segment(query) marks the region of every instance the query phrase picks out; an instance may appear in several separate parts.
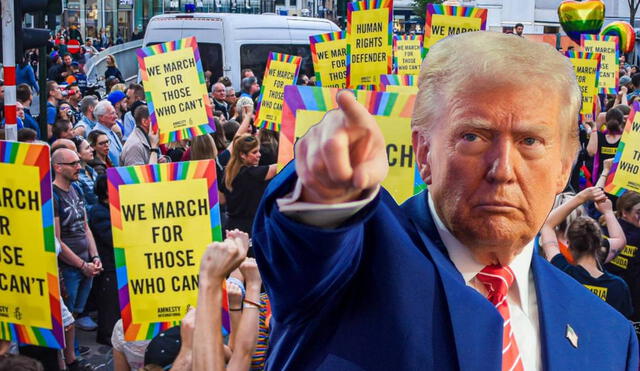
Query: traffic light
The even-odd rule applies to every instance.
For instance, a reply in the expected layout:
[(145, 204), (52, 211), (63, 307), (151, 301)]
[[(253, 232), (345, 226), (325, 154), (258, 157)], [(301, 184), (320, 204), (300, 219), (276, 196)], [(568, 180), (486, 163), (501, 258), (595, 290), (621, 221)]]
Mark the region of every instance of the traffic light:
[(34, 28), (23, 28), (23, 20), (25, 14), (42, 11), (48, 7), (48, 0), (14, 0), (14, 15), (15, 37), (15, 43), (16, 57), (18, 60), (24, 55), (24, 50), (46, 46), (48, 42), (50, 34), (50, 31), (46, 29)]

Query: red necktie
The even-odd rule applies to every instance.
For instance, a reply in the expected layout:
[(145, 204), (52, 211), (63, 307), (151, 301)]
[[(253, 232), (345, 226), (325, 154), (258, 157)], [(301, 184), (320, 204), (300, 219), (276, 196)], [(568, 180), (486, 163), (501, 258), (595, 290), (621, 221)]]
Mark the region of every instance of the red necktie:
[(476, 278), (484, 285), (488, 292), (488, 300), (493, 303), (504, 319), (503, 335), (502, 368), (503, 371), (522, 371), (524, 368), (514, 334), (513, 335), (511, 324), (510, 311), (506, 297), (509, 289), (515, 278), (514, 274), (508, 266), (492, 265), (486, 267), (477, 274)]

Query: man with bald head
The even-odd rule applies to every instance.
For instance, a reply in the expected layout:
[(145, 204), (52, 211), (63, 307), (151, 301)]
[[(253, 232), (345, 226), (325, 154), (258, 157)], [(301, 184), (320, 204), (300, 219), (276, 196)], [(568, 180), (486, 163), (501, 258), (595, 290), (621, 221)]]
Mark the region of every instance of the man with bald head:
[(66, 148), (72, 151), (77, 152), (77, 150), (75, 144), (69, 139), (56, 139), (51, 145), (51, 152), (52, 154), (61, 148)]
[(359, 370), (604, 370), (638, 370), (638, 342), (631, 324), (607, 304), (535, 253), (534, 239), (551, 208), (555, 197), (566, 185), (578, 147), (576, 120), (582, 100), (571, 63), (548, 45), (497, 33), (475, 32), (448, 37), (432, 46), (423, 64), (412, 123), (412, 140), (418, 166), (428, 189), (399, 206), (380, 185), (389, 170), (384, 138), (373, 116), (346, 91), (337, 95), (339, 108), (330, 112), (296, 144), (294, 160), (270, 183), (255, 219), (253, 245), (272, 307), (270, 349), (266, 369)]
[(52, 155), (51, 160), (53, 169), (55, 173), (55, 179), (53, 183), (54, 217), (55, 233), (61, 244), (61, 251), (59, 257), (60, 269), (67, 294), (65, 304), (74, 315), (83, 312), (91, 287), (93, 277), (101, 272), (102, 266), (91, 231), (88, 226), (81, 189), (74, 182), (78, 180), (79, 171), (81, 167), (79, 158), (76, 152), (67, 148), (58, 148)]

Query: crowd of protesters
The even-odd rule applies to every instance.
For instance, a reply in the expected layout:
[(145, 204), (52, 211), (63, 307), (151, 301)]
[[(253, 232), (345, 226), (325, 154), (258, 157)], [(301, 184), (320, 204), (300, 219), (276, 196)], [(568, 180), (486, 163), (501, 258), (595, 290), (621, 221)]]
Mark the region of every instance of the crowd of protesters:
[[(64, 50), (64, 39), (80, 37), (73, 28), (67, 35), (60, 32), (52, 42), (47, 69), (46, 89), (40, 93), (37, 81), (37, 51), (28, 52), (18, 65), (17, 108), (19, 123), (18, 140), (34, 143), (45, 138), (51, 147), (56, 240), (59, 246), (59, 261), (66, 345), (63, 352), (52, 354), (36, 347), (20, 346), (20, 353), (36, 359), (47, 369), (90, 370), (94, 367), (81, 357), (89, 349), (77, 341), (76, 328), (96, 332), (96, 342), (113, 347), (113, 361), (116, 370), (159, 369), (188, 370), (195, 364), (216, 365), (217, 369), (262, 369), (268, 343), (270, 308), (250, 246), (250, 237), (254, 217), (263, 193), (270, 179), (277, 174), (278, 133), (253, 126), (255, 104), (260, 88), (258, 79), (251, 70), (242, 70), (241, 90), (236, 92), (227, 77), (207, 82), (215, 117), (216, 133), (159, 145), (159, 136), (152, 126), (143, 86), (135, 83), (126, 85), (113, 56), (109, 56), (105, 75), (106, 91), (102, 94), (90, 89), (82, 67), (101, 49), (111, 44), (102, 32), (98, 40), (86, 39), (79, 54), (73, 56)], [(227, 231), (226, 240), (208, 247), (201, 264), (198, 306), (187, 314), (181, 325), (168, 330), (149, 341), (125, 342), (118, 300), (118, 291), (109, 211), (106, 171), (113, 167), (211, 159), (216, 163), (222, 225)], [(640, 74), (637, 67), (626, 64), (622, 56), (619, 94), (600, 96), (597, 114), (579, 124), (581, 148), (570, 183), (559, 197), (538, 238), (539, 253), (619, 311), (632, 322), (640, 321), (640, 194), (629, 192), (617, 198), (603, 192), (631, 105), (640, 98)], [(222, 339), (220, 317), (221, 283), (226, 280), (233, 332), (228, 339)], [(46, 133), (42, 133), (30, 108), (37, 93), (46, 95)], [(315, 85), (314, 79), (301, 75), (298, 84)], [(10, 362), (30, 362), (16, 357)]]
[[(213, 159), (216, 165), (223, 228), (230, 230), (231, 241), (240, 244), (236, 264), (216, 267), (229, 272), (227, 288), (234, 331), (224, 344), (224, 354), (231, 369), (260, 369), (264, 361), (268, 316), (268, 300), (261, 293), (261, 281), (254, 259), (246, 258), (253, 217), (265, 187), (276, 171), (278, 136), (266, 129), (258, 130), (253, 124), (256, 99), (260, 89), (252, 70), (243, 70), (242, 90), (236, 94), (228, 78), (210, 82), (211, 102), (215, 107), (214, 118), (217, 132), (173, 143), (159, 144), (159, 134), (152, 127), (143, 86), (135, 83), (125, 85), (114, 56), (108, 56), (104, 92), (89, 89), (83, 66), (98, 50), (89, 38), (83, 46), (84, 55), (71, 55), (61, 47), (60, 34), (56, 38), (50, 52), (46, 86), (42, 92), (46, 97), (46, 132), (41, 133), (37, 118), (29, 111), (38, 92), (36, 51), (27, 52), (19, 74), (17, 90), (18, 112), (18, 140), (25, 142), (47, 142), (51, 147), (56, 242), (58, 246), (59, 270), (66, 348), (61, 352), (30, 346), (19, 346), (19, 353), (36, 359), (47, 370), (91, 370), (95, 367), (82, 357), (90, 351), (86, 344), (79, 343), (75, 331), (96, 331), (96, 342), (113, 347), (114, 370), (136, 370), (142, 367), (161, 369), (173, 365), (173, 369), (190, 369), (192, 341), (180, 340), (194, 336), (193, 322), (196, 313), (188, 314), (182, 325), (164, 332), (151, 341), (125, 342), (120, 312), (107, 189), (107, 169), (112, 167)], [(259, 323), (262, 327), (262, 342), (258, 341)], [(197, 310), (213, 310), (208, 305), (202, 305)], [(0, 127), (0, 139), (4, 139), (4, 129)]]

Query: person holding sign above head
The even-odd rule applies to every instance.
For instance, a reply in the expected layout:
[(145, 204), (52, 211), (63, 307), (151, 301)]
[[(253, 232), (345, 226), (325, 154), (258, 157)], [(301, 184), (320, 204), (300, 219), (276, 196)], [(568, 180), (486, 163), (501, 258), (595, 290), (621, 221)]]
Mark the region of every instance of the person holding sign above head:
[(235, 137), (232, 146), (231, 157), (225, 168), (224, 174), (219, 184), (220, 191), (224, 194), (226, 202), (227, 221), (226, 228), (230, 230), (237, 229), (244, 231), (251, 231), (253, 220), (261, 198), (269, 180), (275, 176), (277, 169), (277, 164), (258, 166), (261, 157), (260, 150), (260, 144), (257, 137), (249, 134), (243, 134)]
[(272, 308), (270, 344), (266, 369), (371, 370), (603, 370), (638, 370), (638, 341), (630, 322), (596, 296), (534, 252), (534, 239), (552, 206), (556, 194), (565, 189), (579, 145), (575, 129), (581, 98), (571, 62), (548, 45), (493, 32), (470, 32), (444, 38), (431, 48), (422, 66), (412, 123), (412, 142), (421, 176), (429, 188), (399, 206), (380, 185), (389, 168), (384, 139), (374, 117), (345, 90), (336, 96), (339, 109), (330, 111), (295, 144), (295, 159), (268, 186), (255, 219), (252, 243)]

